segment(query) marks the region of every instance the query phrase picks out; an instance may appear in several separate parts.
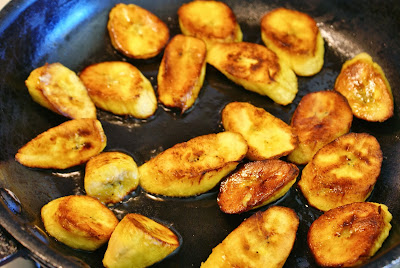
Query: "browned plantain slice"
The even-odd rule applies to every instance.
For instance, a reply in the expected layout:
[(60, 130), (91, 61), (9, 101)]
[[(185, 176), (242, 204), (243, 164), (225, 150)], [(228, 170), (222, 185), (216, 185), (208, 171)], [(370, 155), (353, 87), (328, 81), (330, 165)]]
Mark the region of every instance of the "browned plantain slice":
[(380, 122), (384, 121), (393, 116), (394, 105), (392, 93), (390, 85), (381, 67), (372, 60), (371, 56), (366, 53), (362, 53), (345, 62), (340, 73), (335, 82), (335, 89), (346, 97), (352, 109), (354, 115), (359, 118), (367, 121)]
[(96, 118), (96, 108), (89, 96), (85, 87), (77, 75), (71, 70), (59, 63), (53, 63), (51, 64), (47, 64), (32, 71), (30, 75), (25, 82), (30, 94), (35, 102), (57, 113), (72, 119), (85, 118)]
[(129, 63), (120, 61), (113, 61), (94, 64), (87, 67), (81, 72), (80, 77), (87, 88), (90, 96), (93, 100), (97, 107), (119, 115), (131, 115), (137, 118), (145, 119), (153, 115), (157, 108), (157, 101), (155, 93), (149, 80), (134, 66)]
[(386, 205), (376, 203), (364, 202), (360, 202), (342, 206), (328, 211), (314, 221), (309, 230), (308, 235), (308, 243), (317, 263), (321, 266), (330, 267), (350, 267), (360, 265), (375, 254), (389, 234), (391, 227), (390, 223), (392, 216)]
[(248, 148), (246, 142), (241, 135), (233, 132), (220, 132), (222, 133), (205, 135), (194, 138), (186, 142), (178, 144), (166, 150), (139, 167), (140, 181), (140, 185), (145, 191), (156, 194), (175, 197), (184, 197), (197, 195), (208, 191), (218, 184), (220, 180), (232, 171), (245, 156)]
[(106, 204), (121, 202), (125, 196), (136, 189), (139, 183), (138, 169), (135, 161), (129, 155), (119, 152), (105, 152), (91, 158), (86, 164), (84, 182), (84, 187), (87, 195), (94, 197)]
[(155, 263), (160, 261), (170, 254), (179, 247), (180, 243), (178, 237), (167, 227), (151, 219), (139, 214), (130, 213), (125, 216), (117, 226), (111, 236), (103, 261), (104, 266), (108, 268), (119, 268), (142, 267), (147, 267)]
[(241, 102), (232, 102), (225, 106), (222, 112), (222, 122), (225, 130), (240, 133), (245, 139), (249, 147), (246, 157), (251, 160), (260, 160), (276, 158), (287, 155), (294, 150), (297, 144), (297, 137), (293, 132), (291, 127), (281, 120), (261, 108), (258, 108), (249, 103)]
[(284, 8), (277, 8), (264, 15), (261, 21), (261, 29), (262, 39), (266, 46), (275, 52), (281, 58), (287, 62), (297, 75), (304, 76), (310, 76), (319, 72), (323, 66), (324, 60), (324, 42), (314, 19), (304, 13), (297, 11)]
[(248, 211), (270, 203), (282, 197), (291, 187), (294, 184), (299, 173), (299, 169), (293, 164), (274, 159), (276, 160), (266, 160), (247, 163), (243, 167), (236, 171), (221, 183), (220, 189), (217, 201), (221, 210), (226, 213), (232, 214), (236, 214)]
[(127, 4), (119, 3), (112, 8), (110, 12), (107, 27), (112, 44), (114, 48), (128, 57), (139, 59), (145, 59), (153, 57), (160, 53), (169, 40), (169, 30), (166, 24), (155, 15), (149, 11), (133, 4)]
[(45, 228), (48, 233), (59, 241), (73, 248), (92, 251), (95, 250), (108, 241), (111, 235), (118, 223), (118, 220), (111, 210), (106, 207), (96, 199), (88, 196), (66, 196), (51, 201), (41, 208), (41, 216)]
[(298, 90), (297, 78), (293, 71), (288, 67), (286, 63), (279, 59), (275, 53), (264, 46), (252, 43), (242, 42), (236, 43), (218, 43), (213, 45), (207, 54), (207, 62), (224, 74), (228, 78), (248, 90), (267, 96), (277, 103), (282, 105), (286, 105), (292, 102), (296, 95)]
[(296, 236), (299, 220), (296, 214), (292, 209), (284, 207), (274, 206), (263, 212), (258, 212), (247, 219), (243, 222), (234, 230), (218, 245), (214, 248), (206, 261), (202, 263), (201, 268), (236, 267), (241, 267), (256, 268), (263, 267), (278, 268), (283, 267), (292, 249)]
[(93, 119), (73, 119), (65, 122), (42, 133), (30, 141), (19, 150), (15, 157), (16, 160), (23, 165), (36, 168), (45, 168), (64, 169), (87, 162), (91, 157), (100, 153), (106, 147), (106, 138), (100, 121)]
[(332, 141), (338, 137), (349, 132), (352, 123), (353, 115), (351, 109), (346, 100), (343, 96), (335, 91), (320, 91), (307, 94), (301, 100), (292, 117), (291, 124), (295, 134), (297, 134), (299, 142), (298, 146), (288, 155), (288, 160), (297, 164), (307, 164), (318, 150), (326, 144)]
[(303, 170), (301, 178), (298, 184), (305, 197), (312, 206), (324, 211), (343, 205), (355, 202), (361, 202), (366, 200), (372, 191), (380, 173), (382, 161), (382, 152), (379, 144), (375, 137), (365, 133), (349, 133), (338, 138), (321, 148)]
[(194, 1), (184, 4), (179, 8), (178, 12), (180, 29), (184, 35), (194, 36), (203, 40), (209, 48), (215, 42), (242, 42), (242, 32), (234, 14), (230, 7), (224, 3), (219, 1), (201, 1)]
[(183, 112), (192, 106), (198, 95), (203, 84), (206, 70), (206, 54), (207, 52), (205, 43), (200, 39), (182, 35), (176, 35), (167, 46), (164, 52), (163, 58), (160, 65), (158, 76), (158, 93), (159, 99), (165, 106), (179, 108)]

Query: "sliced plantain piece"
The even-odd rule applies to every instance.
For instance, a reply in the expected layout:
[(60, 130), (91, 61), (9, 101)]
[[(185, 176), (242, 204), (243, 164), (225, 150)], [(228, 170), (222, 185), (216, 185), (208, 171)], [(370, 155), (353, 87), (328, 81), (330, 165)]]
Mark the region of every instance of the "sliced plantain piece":
[(85, 163), (92, 157), (100, 153), (105, 148), (107, 140), (100, 121), (93, 119), (73, 119), (65, 122), (42, 133), (20, 148), (15, 156), (16, 160), (23, 165), (35, 168), (43, 168), (64, 169)]
[(361, 119), (374, 122), (382, 122), (393, 116), (394, 104), (392, 92), (390, 85), (382, 69), (377, 63), (373, 62), (372, 57), (366, 53), (362, 53), (357, 55), (343, 64), (341, 71), (336, 80), (335, 85), (335, 90), (336, 90), (346, 97), (352, 109), (354, 115)]
[(308, 234), (308, 243), (312, 253), (318, 265), (326, 267), (349, 267), (361, 265), (378, 251), (385, 239), (388, 237), (391, 226), (390, 222), (392, 218), (387, 206), (382, 204), (366, 202), (358, 202), (335, 208), (326, 212), (311, 224)]
[(250, 217), (243, 222), (234, 230), (218, 245), (214, 248), (206, 261), (202, 263), (201, 268), (234, 267), (244, 267), (253, 268), (262, 267), (279, 268), (283, 266), (292, 249), (295, 240), (299, 222), (297, 215), (292, 209), (284, 207), (274, 206), (263, 212), (260, 211)]
[(297, 75), (304, 76), (310, 76), (319, 72), (322, 68), (324, 61), (324, 42), (318, 27), (314, 19), (307, 14), (297, 11), (284, 8), (277, 8), (264, 15), (261, 21), (261, 33), (262, 39), (265, 45), (276, 53), (279, 57), (287, 62)]
[(121, 202), (125, 196), (136, 189), (139, 183), (138, 169), (136, 163), (131, 156), (120, 152), (105, 152), (91, 158), (86, 164), (84, 182), (84, 187), (87, 195), (94, 197), (106, 204)]
[(325, 145), (340, 136), (349, 132), (353, 119), (353, 115), (350, 107), (346, 99), (340, 94), (335, 91), (320, 91), (309, 93), (303, 97), (297, 107), (292, 117), (291, 125), (299, 141), (298, 145), (288, 156), (288, 160), (296, 164), (307, 164), (318, 150)]
[(222, 178), (231, 172), (245, 156), (248, 148), (246, 142), (241, 135), (233, 132), (222, 132), (217, 134), (210, 134), (197, 137), (186, 142), (180, 143), (166, 150), (139, 167), (140, 181), (140, 186), (146, 191), (150, 193), (174, 197), (185, 197), (197, 195), (208, 191), (218, 184)]
[(249, 148), (246, 157), (251, 160), (260, 160), (276, 158), (287, 155), (294, 150), (297, 145), (297, 137), (293, 132), (291, 127), (281, 120), (261, 108), (256, 107), (249, 103), (241, 102), (232, 102), (225, 106), (222, 112), (222, 122), (225, 130), (239, 133), (243, 136), (247, 143)]
[(272, 160), (266, 160), (247, 163), (243, 167), (236, 171), (221, 183), (219, 194), (217, 200), (219, 207), (224, 213), (237, 214), (245, 212), (268, 204), (282, 197), (291, 187), (294, 184), (299, 173), (299, 169), (293, 164), (274, 159)]
[(106, 207), (96, 199), (88, 196), (66, 196), (51, 201), (41, 208), (41, 213), (42, 221), (47, 232), (59, 241), (73, 248), (78, 249), (91, 251), (95, 250), (107, 242), (118, 223), (118, 220), (111, 210)]
[(264, 46), (252, 43), (242, 42), (237, 43), (218, 43), (213, 45), (207, 54), (207, 62), (223, 73), (227, 78), (249, 90), (267, 96), (277, 103), (282, 105), (286, 105), (292, 102), (296, 95), (298, 90), (297, 78), (293, 71), (273, 52)]
[(182, 35), (176, 35), (167, 46), (164, 52), (163, 58), (160, 65), (158, 76), (158, 96), (160, 101), (167, 107), (179, 108), (184, 112), (192, 106), (197, 98), (203, 84), (206, 71), (206, 57), (207, 51), (205, 43), (200, 39)]
[(111, 61), (94, 64), (87, 67), (80, 73), (80, 77), (87, 88), (90, 96), (93, 100), (96, 106), (102, 109), (118, 115), (130, 115), (137, 118), (143, 119), (148, 118), (154, 114), (157, 108), (157, 99), (151, 83), (136, 67), (129, 63), (120, 61)]
[(373, 189), (381, 170), (382, 158), (382, 152), (379, 144), (376, 138), (366, 133), (349, 133), (338, 138), (321, 148), (303, 170), (301, 178), (298, 184), (303, 194), (311, 205), (323, 211), (354, 202), (361, 202), (366, 200), (371, 193)]
[(47, 64), (32, 71), (25, 83), (33, 100), (43, 106), (57, 113), (72, 119), (87, 118), (96, 118), (96, 108), (89, 96), (85, 87), (75, 72), (69, 69), (60, 63), (53, 63), (51, 64)]
[(131, 213), (124, 216), (124, 217), (117, 226), (111, 236), (103, 261), (103, 265), (107, 268), (125, 268), (136, 267), (138, 268), (151, 266), (153, 264), (160, 261), (176, 250), (180, 244), (177, 235), (165, 226), (145, 216), (139, 214)]
[(146, 59), (151, 58), (159, 54), (167, 43), (169, 39), (169, 30), (166, 24), (155, 15), (149, 11), (133, 4), (128, 4), (119, 3), (112, 8), (110, 12), (107, 27), (111, 42), (114, 48), (126, 56), (131, 58), (140, 59)]
[(243, 35), (240, 26), (237, 21), (235, 15), (229, 6), (222, 2), (218, 1), (204, 1), (200, 0), (198, 1), (193, 1), (183, 4), (178, 10), (179, 25), (181, 30), (184, 35), (193, 36), (201, 39), (206, 43), (208, 48), (216, 42), (241, 42)]

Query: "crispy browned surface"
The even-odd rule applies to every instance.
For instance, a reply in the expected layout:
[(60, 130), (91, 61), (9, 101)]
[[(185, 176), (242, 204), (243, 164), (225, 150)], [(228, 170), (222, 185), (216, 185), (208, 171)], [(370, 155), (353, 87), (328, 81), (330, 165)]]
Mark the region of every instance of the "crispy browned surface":
[(98, 107), (107, 111), (120, 115), (131, 115), (137, 118), (147, 118), (153, 115), (157, 108), (157, 99), (153, 88), (150, 82), (136, 67), (129, 63), (120, 61), (111, 61), (98, 63), (88, 66), (80, 73), (80, 78), (85, 85), (91, 98)]
[(317, 263), (322, 266), (333, 267), (346, 267), (355, 266), (360, 264), (374, 254), (380, 248), (382, 243), (386, 238), (391, 228), (390, 221), (392, 217), (385, 205), (365, 202), (353, 203), (333, 209), (325, 213), (312, 223), (308, 233), (308, 243)]
[(192, 106), (198, 95), (203, 83), (205, 75), (206, 59), (206, 55), (207, 51), (205, 43), (200, 39), (182, 35), (176, 35), (167, 46), (164, 52), (163, 58), (160, 65), (158, 76), (158, 93), (159, 99), (165, 106), (179, 108), (183, 112)]
[(296, 180), (300, 170), (293, 164), (278, 160), (265, 160), (247, 163), (243, 167), (236, 171), (221, 183), (220, 189), (217, 201), (222, 211), (230, 214), (241, 213), (269, 203), (284, 195), (290, 188)]
[(218, 245), (214, 248), (206, 261), (201, 266), (202, 268), (235, 267), (243, 267), (254, 268), (265, 267), (278, 268), (283, 266), (292, 249), (296, 236), (299, 220), (295, 212), (289, 208), (274, 206), (263, 212), (260, 211), (250, 217), (243, 222), (234, 230)]
[(147, 267), (163, 259), (175, 250), (180, 245), (178, 237), (167, 227), (151, 219), (139, 214), (131, 213), (124, 216), (124, 217), (115, 229), (110, 239), (103, 261), (104, 266), (109, 268), (134, 267)]
[(291, 127), (281, 120), (261, 108), (256, 107), (249, 103), (241, 102), (233, 102), (226, 105), (222, 112), (222, 122), (225, 130), (240, 133), (245, 139), (249, 147), (246, 157), (251, 160), (260, 160), (276, 158), (287, 155), (297, 147), (297, 137), (293, 132)]
[(113, 212), (99, 202), (98, 200), (88, 196), (77, 196), (68, 196), (56, 199), (50, 202), (43, 207), (41, 211), (41, 216), (47, 232), (61, 242), (74, 248), (86, 250), (95, 250), (103, 244), (107, 242), (119, 221), (113, 213)]
[(186, 142), (177, 144), (166, 150), (139, 167), (140, 181), (140, 186), (145, 190), (152, 193), (169, 196), (191, 196), (206, 192), (214, 187), (224, 177), (232, 171), (245, 156), (247, 152), (247, 146), (246, 142), (241, 135), (233, 132), (222, 132), (217, 134), (210, 134), (196, 137)]
[(373, 62), (371, 57), (365, 53), (361, 53), (345, 63), (339, 75), (336, 80), (335, 89), (346, 97), (350, 105), (355, 116), (368, 121), (377, 121), (382, 122), (393, 116), (394, 103), (391, 88), (381, 68), (378, 64)]
[(350, 107), (345, 98), (340, 94), (334, 91), (320, 91), (307, 94), (301, 100), (292, 117), (291, 124), (299, 142), (298, 147), (288, 156), (288, 160), (298, 164), (307, 164), (318, 150), (326, 144), (338, 137), (349, 132), (352, 123), (353, 115)]
[(338, 138), (320, 149), (314, 156), (312, 160), (303, 170), (301, 178), (298, 184), (305, 197), (312, 206), (324, 211), (343, 205), (355, 202), (365, 201), (372, 191), (380, 173), (382, 161), (382, 152), (379, 144), (375, 137), (365, 133), (349, 133)]
[(63, 169), (84, 163), (94, 156), (100, 153), (106, 147), (106, 138), (100, 122), (94, 119), (74, 119), (63, 123), (42, 133), (30, 141), (19, 150), (15, 157), (18, 162), (29, 167)]
[(235, 15), (228, 5), (219, 1), (192, 1), (181, 6), (178, 10), (179, 22), (181, 30), (183, 34), (196, 37), (204, 40), (208, 46), (214, 42), (238, 42), (242, 41), (242, 33), (239, 24), (237, 23)]
[(109, 12), (109, 18), (107, 26), (111, 41), (115, 49), (116, 49), (128, 57), (140, 59), (145, 59), (153, 57), (160, 53), (169, 40), (169, 30), (166, 24), (155, 15), (149, 11), (133, 4), (126, 5), (126, 4), (119, 3)]

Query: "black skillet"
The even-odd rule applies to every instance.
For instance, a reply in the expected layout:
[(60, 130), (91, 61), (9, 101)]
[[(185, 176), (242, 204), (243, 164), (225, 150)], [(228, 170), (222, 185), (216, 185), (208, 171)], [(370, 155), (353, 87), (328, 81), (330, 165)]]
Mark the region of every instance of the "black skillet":
[[(47, 236), (40, 219), (40, 208), (49, 201), (62, 196), (74, 194), (84, 194), (83, 185), (84, 165), (63, 171), (30, 169), (16, 163), (13, 158), (19, 148), (38, 134), (66, 120), (33, 102), (23, 82), (33, 69), (47, 62), (60, 62), (77, 72), (89, 64), (110, 60), (126, 60), (139, 68), (152, 82), (156, 90), (156, 77), (161, 55), (149, 60), (135, 60), (127, 59), (112, 48), (106, 29), (109, 10), (120, 1), (76, 0), (12, 0), (0, 14), (0, 194), (0, 222), (4, 229), (18, 241), (20, 249), (43, 266), (56, 267), (102, 267), (101, 261), (106, 247), (91, 253), (71, 249)], [(298, 10), (309, 14), (317, 21), (325, 41), (326, 54), (323, 70), (313, 77), (299, 79), (299, 92), (294, 102), (286, 107), (275, 104), (269, 99), (247, 91), (229, 81), (215, 69), (209, 66), (203, 88), (193, 108), (183, 114), (166, 109), (160, 105), (154, 117), (143, 121), (128, 117), (117, 116), (99, 110), (98, 115), (109, 141), (105, 151), (120, 150), (133, 156), (139, 165), (163, 150), (175, 144), (200, 135), (222, 131), (220, 120), (220, 110), (230, 101), (247, 101), (268, 111), (288, 123), (301, 97), (310, 92), (331, 89), (344, 61), (362, 51), (369, 53), (383, 68), (393, 89), (395, 104), (400, 103), (400, 5), (399, 1), (326, 1), (284, 1), (270, 0), (236, 1), (226, 1), (234, 11), (243, 31), (245, 41), (261, 43), (259, 22), (262, 15), (272, 9), (281, 6)], [(180, 234), (183, 244), (176, 253), (155, 266), (160, 267), (197, 267), (206, 260), (212, 249), (246, 218), (255, 211), (236, 216), (221, 213), (216, 202), (217, 188), (198, 197), (181, 199), (165, 198), (148, 195), (139, 189), (120, 204), (110, 207), (120, 219), (128, 212), (140, 213), (162, 222)], [(378, 139), (382, 147), (384, 158), (381, 175), (369, 200), (387, 204), (393, 216), (391, 233), (381, 249), (365, 267), (394, 267), (400, 263), (400, 122), (398, 106), (396, 104), (394, 117), (383, 123), (370, 123), (355, 119), (351, 131), (370, 133)], [(309, 226), (321, 213), (309, 206), (295, 184), (287, 195), (273, 204), (291, 207), (296, 211), (301, 221), (293, 250), (284, 267), (314, 267), (315, 263), (306, 244), (306, 236)], [(131, 1), (153, 12), (169, 25), (172, 36), (180, 32), (177, 21), (177, 8), (185, 1), (159, 0), (137, 0)]]

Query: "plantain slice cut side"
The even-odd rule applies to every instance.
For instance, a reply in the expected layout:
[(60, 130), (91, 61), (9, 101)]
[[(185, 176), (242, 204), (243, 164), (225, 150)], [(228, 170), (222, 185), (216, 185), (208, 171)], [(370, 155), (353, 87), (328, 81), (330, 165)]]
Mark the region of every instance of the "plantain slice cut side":
[(221, 183), (219, 194), (217, 200), (219, 207), (224, 213), (233, 214), (239, 214), (268, 204), (278, 199), (288, 192), (292, 185), (294, 184), (299, 173), (299, 169), (293, 164), (274, 159), (272, 160), (267, 160), (251, 162), (246, 164), (241, 168), (230, 175)]
[(308, 232), (308, 243), (312, 253), (318, 265), (325, 267), (351, 267), (360, 265), (376, 253), (389, 234), (391, 227), (390, 223), (392, 216), (386, 205), (376, 203), (364, 202), (358, 202), (335, 208), (326, 212), (316, 220), (312, 224)]
[(301, 178), (298, 184), (302, 192), (311, 205), (323, 211), (354, 202), (360, 202), (364, 201), (368, 198), (372, 191), (380, 173), (383, 158), (380, 146), (376, 138), (366, 133), (349, 133), (338, 138), (321, 148), (303, 170)]
[(335, 85), (335, 90), (336, 90), (346, 97), (352, 109), (354, 115), (358, 118), (373, 122), (382, 122), (393, 116), (394, 106), (392, 91), (389, 83), (381, 67), (373, 61), (372, 57), (366, 53), (360, 53), (353, 58), (345, 62), (342, 67), (341, 71), (336, 80)]

